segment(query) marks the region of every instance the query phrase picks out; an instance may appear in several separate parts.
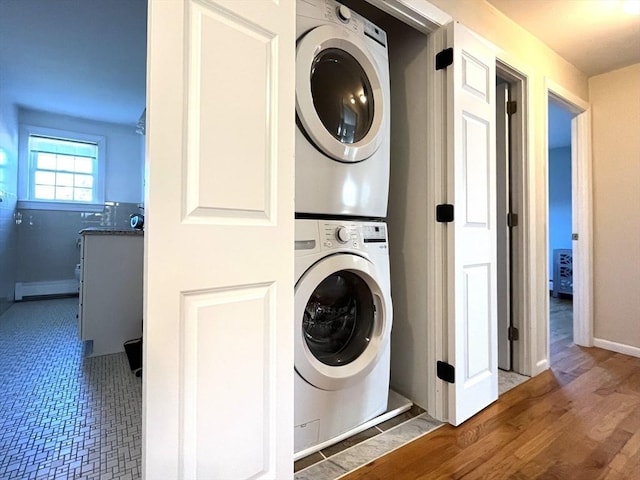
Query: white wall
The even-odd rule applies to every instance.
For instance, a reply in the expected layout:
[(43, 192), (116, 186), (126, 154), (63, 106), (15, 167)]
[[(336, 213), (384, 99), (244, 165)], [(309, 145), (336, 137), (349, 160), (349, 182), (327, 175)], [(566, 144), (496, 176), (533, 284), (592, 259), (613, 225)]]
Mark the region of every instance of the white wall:
[(20, 109), (19, 121), (23, 124), (74, 131), (89, 134), (106, 136), (106, 168), (105, 201), (139, 203), (143, 200), (142, 187), (143, 183), (142, 174), (143, 154), (141, 147), (140, 135), (136, 133), (136, 125), (123, 125), (84, 119), (34, 110)]
[(528, 81), (527, 97), (529, 113), (526, 119), (529, 142), (526, 148), (529, 161), (527, 174), (528, 179), (529, 198), (525, 212), (521, 212), (525, 224), (521, 224), (523, 229), (528, 229), (532, 240), (531, 257), (526, 260), (531, 269), (530, 295), (526, 298), (527, 304), (523, 306), (533, 324), (529, 333), (535, 349), (531, 353), (531, 369), (523, 365), (525, 373), (536, 374), (548, 367), (547, 317), (548, 313), (547, 210), (547, 166), (545, 161), (547, 154), (546, 147), (547, 127), (546, 114), (548, 98), (546, 81), (550, 80), (587, 103), (589, 94), (588, 80), (585, 75), (539, 40), (484, 0), (431, 0), (431, 2), (496, 46), (498, 50), (498, 58), (526, 76)]
[(594, 296), (594, 333), (596, 345), (613, 348), (621, 345), (632, 346), (640, 357), (640, 63), (632, 66), (590, 78), (589, 85), (592, 110), (593, 164)]

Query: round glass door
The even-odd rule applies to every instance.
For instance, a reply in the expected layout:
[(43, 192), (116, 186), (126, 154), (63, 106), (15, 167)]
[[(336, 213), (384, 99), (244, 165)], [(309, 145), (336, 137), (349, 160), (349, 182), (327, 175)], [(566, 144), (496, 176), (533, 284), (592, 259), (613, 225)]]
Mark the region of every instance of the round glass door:
[(388, 65), (379, 63), (374, 57), (362, 37), (336, 25), (322, 25), (308, 32), (298, 40), (296, 52), (296, 112), (303, 132), (318, 149), (331, 158), (343, 162), (359, 162), (365, 160), (375, 153), (382, 143), (388, 107), (387, 92), (383, 92), (382, 79), (388, 82)]
[(361, 141), (369, 131), (373, 122), (374, 114), (374, 102), (371, 85), (363, 68), (353, 56), (345, 51), (337, 48), (329, 48), (320, 52), (313, 61), (310, 75), (311, 91), (314, 107), (322, 123), (329, 133), (342, 143), (351, 144)]
[(370, 289), (362, 278), (352, 272), (341, 270), (325, 278), (312, 293), (304, 310), (302, 327), (305, 341), (311, 353), (323, 364), (331, 366), (347, 365), (357, 359), (369, 345), (374, 327), (375, 315), (374, 300)]
[(338, 254), (329, 256), (315, 263), (298, 279), (295, 289), (295, 334), (294, 339), (295, 371), (311, 385), (326, 390), (336, 390), (354, 384), (364, 378), (374, 368), (390, 341), (391, 325), (391, 299), (387, 289), (383, 290), (377, 280), (378, 272), (373, 264), (360, 256), (349, 254)]

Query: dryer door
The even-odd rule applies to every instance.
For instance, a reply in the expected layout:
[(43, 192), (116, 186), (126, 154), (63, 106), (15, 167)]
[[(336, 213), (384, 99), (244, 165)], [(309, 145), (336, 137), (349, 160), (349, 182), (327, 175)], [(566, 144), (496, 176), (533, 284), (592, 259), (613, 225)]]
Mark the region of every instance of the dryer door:
[(385, 113), (385, 105), (379, 67), (370, 53), (364, 40), (349, 31), (334, 25), (324, 25), (312, 30), (298, 41), (296, 56), (296, 111), (304, 131), (317, 148), (333, 159), (344, 162), (358, 162), (370, 157), (382, 144)]
[(296, 285), (295, 300), (295, 368), (304, 379), (315, 387), (327, 390), (337, 390), (353, 384), (366, 376), (377, 363), (384, 349), (388, 347), (391, 328), (391, 301), (388, 291), (380, 287), (374, 265), (361, 257), (349, 254), (338, 254), (326, 258), (315, 264), (303, 275)]

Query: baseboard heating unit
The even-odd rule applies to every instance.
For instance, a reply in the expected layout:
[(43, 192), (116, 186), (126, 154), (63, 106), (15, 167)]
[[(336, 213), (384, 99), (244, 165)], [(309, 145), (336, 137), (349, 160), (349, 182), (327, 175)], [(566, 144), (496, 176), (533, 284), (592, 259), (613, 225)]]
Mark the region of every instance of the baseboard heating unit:
[(59, 280), (36, 282), (15, 282), (15, 301), (20, 301), (27, 297), (58, 295), (66, 295), (77, 294), (79, 290), (78, 280), (72, 279), (67, 280)]

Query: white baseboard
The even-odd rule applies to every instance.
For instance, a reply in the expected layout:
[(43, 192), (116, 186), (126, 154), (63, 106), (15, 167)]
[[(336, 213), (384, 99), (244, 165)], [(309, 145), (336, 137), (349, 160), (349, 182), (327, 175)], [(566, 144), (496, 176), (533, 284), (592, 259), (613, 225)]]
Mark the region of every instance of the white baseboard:
[(38, 282), (16, 282), (15, 287), (15, 292), (14, 297), (16, 301), (23, 300), (24, 297), (39, 296), (73, 294), (78, 293), (79, 289), (78, 281), (74, 278), (69, 280), (58, 280)]
[(593, 338), (593, 345), (600, 348), (640, 358), (640, 348), (633, 346), (619, 343), (597, 338)]
[(532, 372), (532, 377), (537, 375), (549, 369), (549, 363), (548, 359), (544, 359), (539, 361), (535, 364), (534, 372)]

